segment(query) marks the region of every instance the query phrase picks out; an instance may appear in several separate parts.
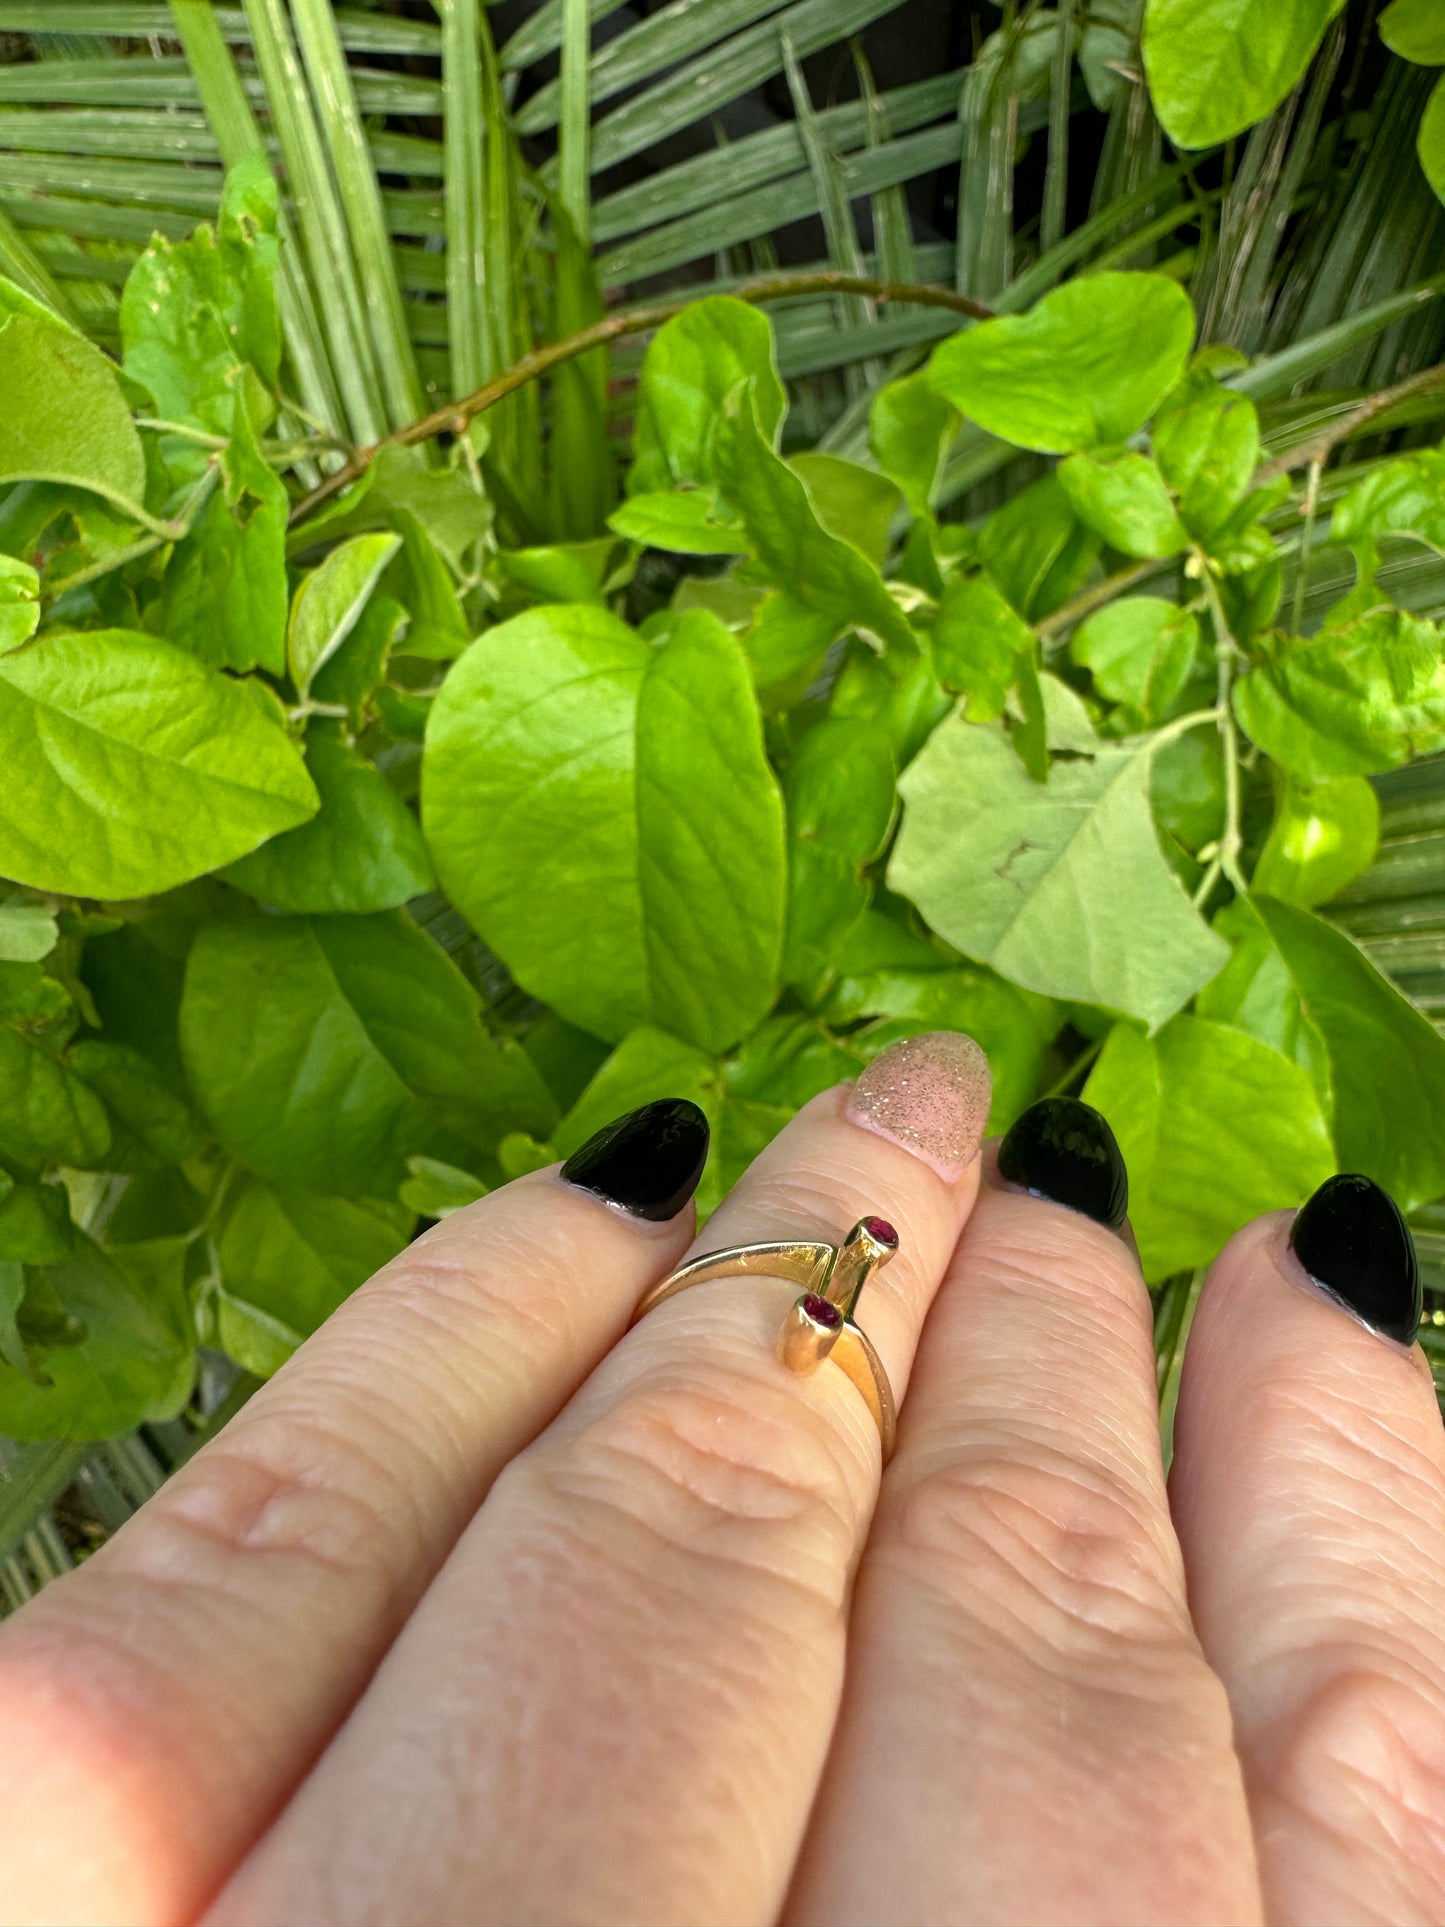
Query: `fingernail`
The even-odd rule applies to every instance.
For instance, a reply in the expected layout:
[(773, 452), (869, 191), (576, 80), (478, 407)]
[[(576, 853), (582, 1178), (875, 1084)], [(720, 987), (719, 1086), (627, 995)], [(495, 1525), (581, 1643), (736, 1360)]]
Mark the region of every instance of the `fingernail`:
[(1116, 1231), (1124, 1223), (1128, 1208), (1128, 1179), (1126, 1165), (1110, 1125), (1100, 1112), (1074, 1097), (1051, 1097), (1036, 1102), (1017, 1119), (998, 1147), (999, 1175), (1036, 1195), (1081, 1213)]
[(1422, 1292), (1417, 1255), (1410, 1231), (1391, 1195), (1367, 1176), (1341, 1173), (1327, 1180), (1297, 1213), (1290, 1235), (1291, 1248), (1309, 1276), (1371, 1328), (1409, 1347), (1414, 1342), (1422, 1314)]
[(979, 1152), (991, 1100), (991, 1077), (986, 1056), (975, 1041), (961, 1032), (939, 1031), (901, 1040), (888, 1046), (866, 1067), (854, 1087), (845, 1112), (852, 1121), (907, 1148), (949, 1181), (956, 1179)]
[(589, 1138), (562, 1166), (560, 1177), (636, 1217), (653, 1222), (667, 1221), (676, 1215), (696, 1191), (707, 1158), (710, 1132), (706, 1116), (696, 1104), (686, 1099), (664, 1099), (648, 1103), (616, 1119)]

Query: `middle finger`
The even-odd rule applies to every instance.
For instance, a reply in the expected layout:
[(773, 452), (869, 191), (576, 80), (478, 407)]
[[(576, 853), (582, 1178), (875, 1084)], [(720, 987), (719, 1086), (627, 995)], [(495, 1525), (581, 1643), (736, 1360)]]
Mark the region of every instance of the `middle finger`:
[[(772, 1342), (797, 1285), (735, 1276), (693, 1289), (658, 1307), (617, 1347), (551, 1428), (503, 1474), (349, 1721), (287, 1811), (219, 1899), (212, 1923), (304, 1918), (310, 1921), (771, 1920), (780, 1905), (826, 1750), (839, 1695), (850, 1576), (878, 1489), (879, 1437), (856, 1390), (831, 1365), (801, 1380), (778, 1365)], [(924, 1314), (974, 1196), (988, 1085), (983, 1057), (968, 1040), (944, 1033), (885, 1051), (854, 1089), (825, 1092), (776, 1138), (708, 1227), (705, 1248), (784, 1237), (837, 1239), (865, 1212), (882, 1212), (900, 1232), (899, 1255), (868, 1287), (858, 1311), (900, 1393)]]
[(1112, 1229), (1125, 1205), (1107, 1156), (1118, 1152), (1101, 1117), (1072, 1100), (1047, 1100), (1019, 1121), (1001, 1153), (1006, 1170), (1034, 1193), (989, 1187), (971, 1218), (928, 1321), (910, 1404), (857, 1585), (847, 1695), (788, 1915), (794, 1922), (1109, 1921), (1250, 1921), (1260, 1913), (1248, 1821), (1223, 1690), (1206, 1666), (1189, 1620), (1180, 1553), (1169, 1522), (1160, 1454), (1148, 1297), (1133, 1253)]

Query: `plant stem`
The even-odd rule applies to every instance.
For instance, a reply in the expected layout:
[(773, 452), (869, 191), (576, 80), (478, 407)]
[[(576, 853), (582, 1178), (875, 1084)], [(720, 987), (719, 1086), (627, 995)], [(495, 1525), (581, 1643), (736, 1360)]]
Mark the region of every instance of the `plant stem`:
[(1301, 629), (1309, 556), (1323, 468), (1323, 458), (1319, 457), (1310, 462), (1305, 498), (1303, 524), (1299, 539), (1291, 623), (1291, 631), (1297, 635)]
[(1051, 639), (1070, 628), (1097, 609), (1112, 601), (1164, 565), (1157, 559), (1149, 559), (1132, 564), (1115, 574), (1087, 587), (1033, 626), (1041, 640)]
[[(415, 446), (443, 433), (459, 434), (470, 420), (557, 366), (622, 337), (655, 329), (684, 310), (695, 296), (626, 310), (606, 317), (566, 337), (533, 350), (479, 389), (356, 451), (347, 463), (332, 473), (295, 505), (290, 518), (292, 527), (361, 476), (382, 449), (392, 445)], [(927, 284), (899, 283), (832, 270), (797, 274), (778, 274), (744, 282), (732, 291), (733, 297), (754, 304), (824, 293), (859, 294), (878, 300), (939, 307), (979, 320), (992, 319), (993, 309), (953, 290)]]
[(1044, 1093), (1039, 1101), (1065, 1094), (1083, 1071), (1087, 1070), (1102, 1049), (1104, 1040), (1100, 1038), (1092, 1042), (1072, 1062), (1058, 1080)]
[(1206, 557), (1195, 551), (1215, 630), (1218, 665), (1218, 719), (1223, 743), (1225, 776), (1225, 821), (1219, 844), (1218, 863), (1225, 877), (1241, 893), (1247, 889), (1238, 860), (1243, 843), (1240, 822), (1240, 776), (1238, 735), (1232, 714), (1231, 697), (1236, 664), (1243, 656), (1230, 630), (1218, 589)]

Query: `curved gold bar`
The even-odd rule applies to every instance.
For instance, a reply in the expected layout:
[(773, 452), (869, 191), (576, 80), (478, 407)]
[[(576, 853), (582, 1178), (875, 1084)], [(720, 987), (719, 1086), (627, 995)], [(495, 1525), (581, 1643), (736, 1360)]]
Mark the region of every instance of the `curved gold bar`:
[(767, 1275), (795, 1283), (807, 1291), (821, 1291), (837, 1250), (833, 1245), (820, 1242), (784, 1241), (733, 1247), (702, 1255), (677, 1269), (648, 1292), (633, 1315), (633, 1325), (657, 1305), (690, 1286), (728, 1275)]
[(844, 1370), (866, 1403), (879, 1431), (884, 1465), (890, 1460), (896, 1440), (896, 1406), (888, 1377), (872, 1343), (860, 1328), (848, 1320), (830, 1354), (830, 1361)]
[[(791, 1308), (780, 1336), (780, 1357), (789, 1368), (805, 1374), (829, 1358), (843, 1370), (862, 1397), (878, 1429), (885, 1464), (893, 1452), (896, 1433), (896, 1406), (887, 1374), (872, 1343), (850, 1315), (870, 1271), (887, 1262), (896, 1249), (896, 1235), (883, 1220), (862, 1219), (841, 1245), (796, 1240), (742, 1245), (702, 1254), (661, 1280), (644, 1297), (633, 1315), (633, 1325), (663, 1301), (694, 1285), (729, 1276), (769, 1276), (800, 1285), (805, 1295)], [(815, 1343), (800, 1343), (803, 1326), (812, 1326)], [(834, 1338), (826, 1327), (838, 1327)]]

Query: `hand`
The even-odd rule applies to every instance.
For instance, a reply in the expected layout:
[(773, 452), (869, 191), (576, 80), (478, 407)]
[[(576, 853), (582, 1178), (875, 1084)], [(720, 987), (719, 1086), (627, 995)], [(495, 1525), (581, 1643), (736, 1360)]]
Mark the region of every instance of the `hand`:
[(1358, 1321), (1307, 1277), (1411, 1336), (1408, 1234), (1374, 1187), (1326, 1187), (1296, 1220), (1277, 1213), (1237, 1235), (1202, 1292), (1184, 1371), (1169, 1492), (1161, 1468), (1149, 1301), (1119, 1217), (1107, 1125), (1076, 1107), (1074, 1139), (1038, 1110), (979, 1160), (988, 1074), (968, 1040), (943, 1034), (890, 1047), (858, 1082), (811, 1102), (760, 1156), (704, 1230), (700, 1249), (796, 1235), (835, 1241), (866, 1211), (884, 1212), (902, 1240), (857, 1307), (906, 1411), (880, 1495), (879, 1431), (842, 1370), (790, 1375), (773, 1346), (796, 1285), (736, 1276), (680, 1293), (626, 1329), (637, 1301), (686, 1254), (704, 1131), (687, 1105), (648, 1106), (555, 1171), (524, 1178), (434, 1228), (353, 1297), (117, 1537), (0, 1628), (0, 1914), (5, 1920), (260, 1923), (1445, 1921), (1445, 1438), (1421, 1354)]

